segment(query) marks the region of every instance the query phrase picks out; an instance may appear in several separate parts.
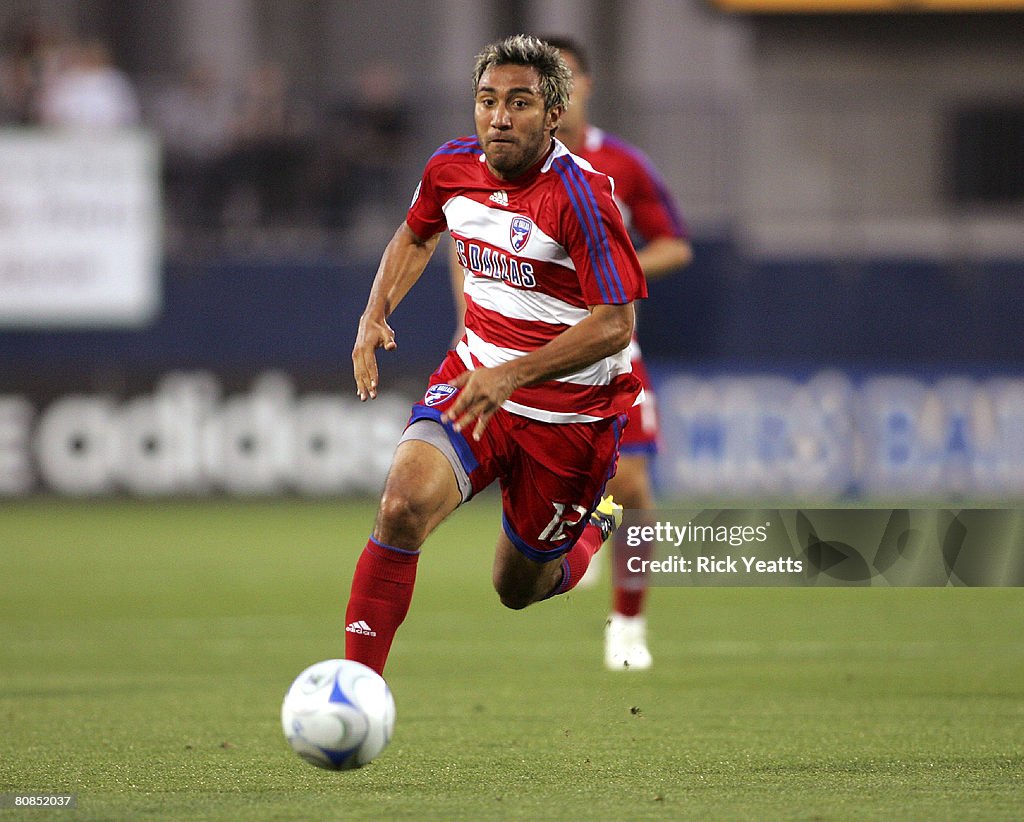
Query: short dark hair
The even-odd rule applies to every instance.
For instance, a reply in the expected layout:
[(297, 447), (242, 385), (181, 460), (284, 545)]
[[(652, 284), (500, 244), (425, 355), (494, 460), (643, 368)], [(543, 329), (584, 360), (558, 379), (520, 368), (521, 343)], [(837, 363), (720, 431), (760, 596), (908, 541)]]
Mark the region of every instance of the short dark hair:
[(582, 73), (586, 74), (590, 74), (590, 62), (588, 54), (586, 50), (579, 41), (569, 36), (563, 35), (552, 35), (541, 38), (546, 42), (560, 51), (570, 53), (576, 60)]
[(510, 64), (533, 67), (539, 73), (541, 93), (547, 110), (556, 107), (567, 108), (572, 89), (572, 73), (558, 49), (531, 35), (518, 34), (490, 44), (476, 56), (473, 78), (473, 92), (475, 96), (482, 75), (491, 67)]

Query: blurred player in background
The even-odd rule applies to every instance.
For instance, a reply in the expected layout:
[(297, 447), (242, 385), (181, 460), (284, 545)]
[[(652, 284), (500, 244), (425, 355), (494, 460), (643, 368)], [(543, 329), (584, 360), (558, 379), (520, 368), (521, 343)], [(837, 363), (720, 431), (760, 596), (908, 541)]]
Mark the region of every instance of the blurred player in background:
[(497, 479), (502, 491), (502, 526), (495, 551), (492, 580), (502, 603), (515, 610), (574, 588), (622, 513), (601, 496), (618, 458), (620, 435), (630, 409), (643, 396), (639, 380), (631, 373), (628, 352), (635, 316), (633, 301), (646, 296), (646, 282), (607, 177), (572, 156), (554, 136), (571, 94), (572, 73), (557, 49), (522, 34), (490, 45), (477, 58), (474, 77), (476, 135), (447, 142), (430, 157), (406, 217), (385, 250), (357, 331), (352, 357), (359, 399), (374, 399), (379, 387), (376, 349), (393, 350), (398, 343), (387, 320), (421, 275), (447, 227), (465, 273), (465, 334), (431, 377), (395, 453), (372, 533), (357, 563), (346, 613), (346, 656), (382, 672), (394, 637), (411, 602), (421, 544), (453, 510)]
[[(688, 230), (673, 199), (655, 169), (640, 150), (590, 124), (587, 107), (593, 84), (587, 53), (569, 37), (553, 36), (542, 39), (559, 50), (574, 74), (574, 87), (569, 106), (561, 119), (556, 136), (572, 152), (614, 179), (614, 193), (627, 225), (639, 246), (638, 257), (646, 279), (655, 279), (688, 265), (693, 260)], [(607, 489), (625, 509), (650, 510), (654, 505), (649, 462), (658, 449), (658, 426), (654, 396), (635, 334), (630, 345), (631, 368), (644, 384), (645, 402), (630, 409), (630, 422), (624, 433), (618, 470)], [(650, 667), (653, 661), (646, 642), (646, 620), (644, 611), (648, 582), (645, 574), (627, 572), (624, 562), (614, 563), (612, 609), (605, 630), (605, 665), (612, 670), (642, 670)], [(452, 275), (457, 317), (461, 318), (465, 308), (461, 298), (464, 272), (453, 254)], [(626, 552), (615, 550), (612, 557)]]

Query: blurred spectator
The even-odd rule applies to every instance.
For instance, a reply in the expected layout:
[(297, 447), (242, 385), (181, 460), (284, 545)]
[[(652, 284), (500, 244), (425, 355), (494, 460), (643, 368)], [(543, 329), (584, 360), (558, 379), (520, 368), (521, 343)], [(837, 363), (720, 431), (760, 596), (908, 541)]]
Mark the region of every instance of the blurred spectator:
[(402, 164), (405, 160), (411, 128), (411, 115), (402, 78), (397, 67), (387, 63), (377, 63), (365, 67), (356, 79), (352, 94), (329, 108), (322, 142), (324, 175), (321, 179), (321, 208), (326, 224), (336, 227), (348, 222), (351, 216), (384, 213), (406, 198), (400, 188)]
[(260, 224), (290, 222), (298, 216), (306, 181), (305, 176), (310, 155), (311, 115), (293, 90), (281, 66), (267, 61), (253, 69), (246, 78), (235, 116), (232, 146), (221, 165), (218, 176), (223, 181), (227, 198), (236, 200), (247, 191), (253, 195), (255, 214), (248, 216)]
[(29, 21), (13, 38), (9, 52), (0, 59), (0, 118), (3, 122), (22, 125), (38, 124), (40, 117), (39, 109), (42, 91), (49, 79), (61, 68), (62, 38), (56, 30), (40, 21)]
[(39, 102), (40, 124), (48, 126), (86, 128), (112, 128), (136, 125), (140, 119), (139, 103), (135, 89), (125, 74), (113, 65), (109, 49), (102, 42), (93, 40), (70, 46), (66, 65), (54, 76), (45, 79)]
[(0, 53), (0, 125), (16, 124), (21, 122), (19, 100), (20, 96), (18, 87), (16, 65), (13, 56)]
[(222, 206), (224, 181), (221, 167), (230, 149), (234, 124), (234, 110), (232, 97), (209, 66), (196, 65), (189, 70), (183, 79), (157, 95), (153, 105), (152, 124), (160, 133), (164, 148), (164, 180), (168, 207), (173, 217), (189, 227), (216, 225), (220, 218), (218, 210)]

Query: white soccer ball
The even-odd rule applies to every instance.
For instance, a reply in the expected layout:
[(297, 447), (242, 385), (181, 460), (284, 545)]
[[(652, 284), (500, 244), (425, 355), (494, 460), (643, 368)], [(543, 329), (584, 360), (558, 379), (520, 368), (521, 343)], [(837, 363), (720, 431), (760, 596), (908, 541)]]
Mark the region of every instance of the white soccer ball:
[(370, 668), (354, 660), (332, 659), (319, 662), (307, 668), (296, 678), (284, 698), (281, 711), (282, 728), (289, 743), (298, 755), (310, 763), (324, 769), (341, 770), (358, 768), (378, 757), (391, 739), (395, 718), (395, 703), (389, 687), (383, 678)]

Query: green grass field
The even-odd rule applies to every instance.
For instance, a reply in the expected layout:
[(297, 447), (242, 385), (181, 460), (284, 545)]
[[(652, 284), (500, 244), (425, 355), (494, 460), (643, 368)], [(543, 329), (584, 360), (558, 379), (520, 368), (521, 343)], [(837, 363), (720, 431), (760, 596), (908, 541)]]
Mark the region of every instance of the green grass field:
[(0, 793), (77, 793), (76, 810), (2, 810), (10, 818), (125, 819), (756, 819), (1018, 819), (1024, 817), (1024, 589), (654, 589), (649, 616), (655, 668), (645, 673), (607, 674), (601, 664), (601, 634), (608, 601), (606, 584), (515, 613), (501, 609), (488, 581), (497, 514), (494, 499), (482, 498), (455, 516), (425, 547), (413, 608), (396, 641), (387, 673), (399, 709), (394, 741), (381, 758), (360, 771), (322, 772), (301, 762), (283, 741), (278, 718), (282, 694), (302, 667), (343, 652), (343, 612), (352, 568), (373, 519), (371, 505), (315, 502), (7, 502), (0, 510)]

